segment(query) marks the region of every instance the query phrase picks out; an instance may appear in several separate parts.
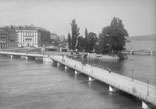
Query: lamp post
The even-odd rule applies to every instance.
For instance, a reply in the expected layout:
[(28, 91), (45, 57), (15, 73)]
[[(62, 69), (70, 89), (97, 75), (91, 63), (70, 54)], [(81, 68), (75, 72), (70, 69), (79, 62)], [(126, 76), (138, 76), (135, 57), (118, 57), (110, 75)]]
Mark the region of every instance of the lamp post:
[(147, 85), (147, 96), (149, 96), (149, 79), (147, 82), (148, 87)]
[(133, 80), (133, 67), (132, 69), (132, 82)]

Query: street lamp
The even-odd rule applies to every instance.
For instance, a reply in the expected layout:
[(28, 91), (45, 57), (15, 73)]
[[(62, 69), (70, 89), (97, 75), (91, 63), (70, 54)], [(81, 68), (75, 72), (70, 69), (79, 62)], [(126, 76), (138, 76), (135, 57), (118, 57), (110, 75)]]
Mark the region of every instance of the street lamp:
[(147, 96), (149, 96), (149, 79), (147, 82), (148, 83), (147, 86), (148, 84), (147, 89)]
[(133, 80), (133, 67), (132, 69), (132, 82)]

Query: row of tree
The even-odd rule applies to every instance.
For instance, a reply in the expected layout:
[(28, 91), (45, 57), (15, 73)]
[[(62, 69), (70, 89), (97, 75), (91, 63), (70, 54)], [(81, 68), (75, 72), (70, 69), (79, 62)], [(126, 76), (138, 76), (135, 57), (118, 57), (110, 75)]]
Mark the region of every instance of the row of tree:
[(117, 53), (125, 49), (126, 38), (128, 35), (128, 33), (126, 29), (125, 29), (121, 19), (114, 17), (112, 20), (110, 25), (103, 28), (101, 33), (97, 36), (95, 33), (91, 32), (88, 33), (87, 29), (85, 29), (85, 37), (81, 36), (79, 31), (80, 29), (76, 23), (76, 19), (72, 20), (71, 25), (71, 35), (69, 32), (68, 37), (68, 41), (69, 49), (74, 51), (78, 51), (93, 52), (105, 54), (112, 53), (116, 54)]

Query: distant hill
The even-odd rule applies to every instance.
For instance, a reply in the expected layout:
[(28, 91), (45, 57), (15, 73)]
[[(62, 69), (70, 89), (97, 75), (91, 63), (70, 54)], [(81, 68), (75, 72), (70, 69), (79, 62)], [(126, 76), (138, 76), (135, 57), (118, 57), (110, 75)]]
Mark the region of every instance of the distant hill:
[(144, 41), (151, 41), (155, 40), (156, 42), (156, 34), (152, 35), (148, 35), (140, 36), (131, 36), (126, 39), (131, 40)]

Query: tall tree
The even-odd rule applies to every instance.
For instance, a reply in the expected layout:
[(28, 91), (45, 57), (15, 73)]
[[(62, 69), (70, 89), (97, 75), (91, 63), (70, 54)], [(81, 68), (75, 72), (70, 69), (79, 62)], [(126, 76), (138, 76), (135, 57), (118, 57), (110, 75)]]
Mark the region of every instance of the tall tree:
[(84, 42), (85, 46), (85, 50), (87, 53), (88, 49), (87, 51), (88, 47), (88, 40), (87, 42), (88, 38), (88, 31), (89, 30), (85, 29), (85, 44)]
[(121, 22), (123, 21), (118, 18), (114, 17), (111, 22), (111, 25), (103, 28), (103, 29), (99, 36), (99, 43), (98, 48), (99, 46), (99, 51), (102, 53), (107, 53), (112, 52), (117, 53), (119, 51), (123, 51), (121, 50), (125, 49), (126, 38), (124, 38), (128, 36), (128, 32), (127, 31), (124, 27), (123, 23)]
[(71, 23), (71, 31), (72, 35), (71, 33), (72, 36), (71, 40), (72, 38), (71, 44), (72, 42), (71, 46), (72, 44), (72, 50), (76, 50), (78, 42), (78, 37), (80, 33), (79, 32), (80, 29), (76, 23), (76, 20), (74, 18)]
[(87, 52), (92, 52), (94, 50), (97, 40), (97, 35), (95, 33), (91, 32), (88, 34), (87, 43)]
[(69, 32), (68, 35), (68, 47), (70, 51), (72, 47), (71, 42), (71, 37)]
[(77, 47), (78, 51), (84, 51), (85, 49), (85, 37), (84, 39), (81, 35), (79, 38), (78, 36), (78, 43)]

